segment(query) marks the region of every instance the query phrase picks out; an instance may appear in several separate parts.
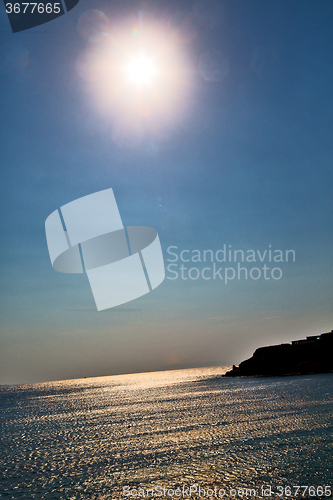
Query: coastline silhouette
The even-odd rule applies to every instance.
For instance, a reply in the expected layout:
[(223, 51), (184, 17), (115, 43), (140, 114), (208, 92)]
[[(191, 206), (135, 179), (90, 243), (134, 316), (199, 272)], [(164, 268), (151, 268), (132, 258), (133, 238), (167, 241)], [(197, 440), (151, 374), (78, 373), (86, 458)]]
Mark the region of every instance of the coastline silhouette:
[(227, 372), (224, 376), (227, 377), (250, 376), (269, 376), (294, 375), (324, 373), (333, 372), (333, 330), (330, 332), (306, 337), (306, 339), (296, 340), (289, 343), (263, 347), (258, 348), (250, 358), (242, 362), (237, 366), (233, 365), (233, 369)]

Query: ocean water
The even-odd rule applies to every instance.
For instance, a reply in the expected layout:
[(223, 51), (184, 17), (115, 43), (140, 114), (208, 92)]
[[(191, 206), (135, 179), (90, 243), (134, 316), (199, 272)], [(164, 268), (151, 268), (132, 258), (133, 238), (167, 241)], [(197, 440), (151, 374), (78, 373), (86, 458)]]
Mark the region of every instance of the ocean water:
[(53, 382), (0, 388), (1, 443), (0, 468), (0, 499), (109, 499), (150, 497), (169, 498), (284, 498), (332, 498), (333, 482), (333, 374), (291, 377), (226, 379), (219, 376), (226, 371), (223, 367), (217, 367)]

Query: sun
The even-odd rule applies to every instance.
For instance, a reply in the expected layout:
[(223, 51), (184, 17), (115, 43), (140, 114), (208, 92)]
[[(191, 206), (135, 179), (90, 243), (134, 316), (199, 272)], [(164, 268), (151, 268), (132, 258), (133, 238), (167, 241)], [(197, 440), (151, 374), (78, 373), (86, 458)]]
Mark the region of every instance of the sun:
[(191, 78), (192, 66), (182, 44), (180, 45), (171, 32), (147, 21), (141, 30), (129, 30), (127, 26), (120, 26), (107, 36), (95, 43), (90, 43), (87, 49), (79, 58), (77, 62), (77, 70), (80, 76), (86, 81), (87, 89), (91, 94), (92, 103), (102, 115), (117, 122), (122, 123), (127, 120), (134, 126), (130, 119), (131, 115), (144, 121), (144, 129), (148, 135), (154, 130), (157, 136), (167, 129), (174, 120), (182, 120), (189, 107), (189, 95), (192, 90)]
[(145, 56), (138, 56), (130, 61), (126, 69), (127, 74), (131, 82), (140, 86), (146, 85), (152, 83), (157, 73), (156, 66), (152, 60)]

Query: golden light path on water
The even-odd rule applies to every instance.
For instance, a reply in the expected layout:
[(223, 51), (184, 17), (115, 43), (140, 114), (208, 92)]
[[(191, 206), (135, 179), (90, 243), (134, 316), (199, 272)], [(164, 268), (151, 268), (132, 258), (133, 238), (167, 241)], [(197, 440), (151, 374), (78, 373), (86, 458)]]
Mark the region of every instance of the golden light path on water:
[[(0, 388), (0, 424), (2, 428), (2, 447), (0, 451), (0, 472), (4, 498), (24, 499), (29, 498), (64, 500), (110, 500), (124, 498), (123, 487), (146, 489), (158, 486), (174, 489), (180, 487), (224, 488), (226, 495), (210, 498), (250, 498), (246, 495), (229, 494), (232, 488), (253, 488), (257, 494), (251, 496), (262, 498), (261, 487), (271, 488), (276, 494), (278, 486), (308, 485), (312, 487), (309, 493), (291, 498), (326, 498), (322, 488), (333, 483), (332, 448), (333, 374), (292, 377), (250, 378), (229, 379), (220, 377), (226, 367), (215, 367), (62, 381)], [(177, 496), (167, 495), (170, 500)]]

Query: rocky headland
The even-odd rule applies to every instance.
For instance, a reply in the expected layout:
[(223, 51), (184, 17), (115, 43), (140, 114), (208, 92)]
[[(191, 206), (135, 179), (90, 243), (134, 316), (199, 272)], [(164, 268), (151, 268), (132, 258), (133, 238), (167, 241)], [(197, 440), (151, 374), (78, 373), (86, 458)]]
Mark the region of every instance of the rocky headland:
[(311, 374), (333, 372), (333, 331), (315, 336), (310, 336), (305, 339), (292, 341), (291, 343), (257, 348), (252, 357), (240, 363), (238, 367), (234, 365), (232, 369), (223, 376), (227, 377), (250, 376), (275, 376), (288, 375)]

